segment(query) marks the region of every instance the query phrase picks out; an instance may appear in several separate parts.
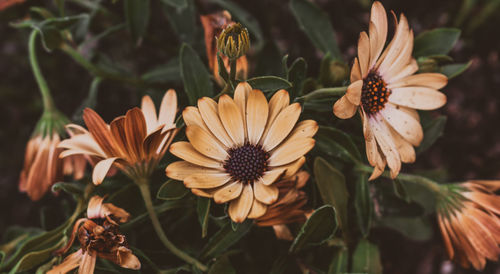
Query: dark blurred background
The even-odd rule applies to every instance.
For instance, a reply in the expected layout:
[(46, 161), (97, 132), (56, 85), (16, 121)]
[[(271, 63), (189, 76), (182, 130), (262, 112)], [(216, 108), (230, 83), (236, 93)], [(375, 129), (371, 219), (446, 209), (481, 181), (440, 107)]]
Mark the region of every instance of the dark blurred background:
[[(494, 0), (440, 0), (422, 0), (416, 1), (386, 0), (382, 3), (389, 10), (406, 14), (415, 33), (438, 27), (459, 27), (462, 31), (461, 38), (450, 54), (456, 62), (472, 61), (470, 68), (462, 75), (451, 80), (444, 90), (449, 102), (437, 112), (448, 117), (443, 137), (419, 157), (416, 164), (405, 169), (428, 169), (445, 170), (450, 181), (462, 181), (473, 178), (490, 179), (500, 179), (500, 90), (500, 64), (499, 60), (500, 38), (500, 1)], [(42, 111), (42, 105), (36, 84), (29, 65), (27, 43), (29, 33), (27, 29), (19, 30), (9, 26), (9, 22), (19, 20), (27, 15), (30, 6), (36, 5), (55, 10), (54, 2), (33, 0), (13, 6), (0, 12), (0, 99), (1, 103), (0, 156), (0, 235), (11, 225), (40, 227), (42, 211), (46, 213), (58, 208), (60, 198), (48, 195), (39, 202), (31, 202), (26, 195), (17, 192), (18, 176), (23, 164), (24, 148)], [(119, 31), (95, 46), (114, 62), (134, 73), (141, 74), (156, 66), (167, 62), (177, 54), (179, 43), (161, 9), (157, 0), (152, 2), (153, 7), (146, 38), (138, 48), (125, 30)], [(423, 242), (414, 242), (392, 231), (374, 230), (375, 241), (381, 248), (385, 273), (467, 273), (447, 261), (439, 232), (435, 230), (433, 239)], [(308, 63), (308, 75), (314, 75), (318, 73), (321, 56), (313, 47), (307, 37), (299, 28), (288, 7), (288, 1), (254, 0), (250, 1), (235, 1), (257, 19), (266, 39), (274, 42), (280, 55), (289, 54), (291, 60), (303, 56)], [(58, 107), (70, 118), (87, 95), (93, 77), (58, 49), (48, 53), (40, 48), (38, 52), (40, 64)], [(314, 2), (330, 15), (345, 61), (352, 63), (359, 32), (367, 29), (370, 2), (366, 0), (334, 1), (319, 0)], [(113, 81), (104, 81), (100, 87), (96, 109), (108, 121), (138, 103), (143, 91)], [(119, 0), (103, 4), (118, 17), (115, 21), (121, 21), (123, 5)], [(198, 13), (208, 13), (214, 11), (215, 7), (201, 0), (197, 2)], [(260, 57), (249, 55), (251, 66), (250, 76), (259, 68)], [(489, 262), (485, 272), (500, 273), (499, 266)], [(67, 6), (78, 12), (79, 6), (67, 0)], [(97, 33), (106, 26), (96, 25), (89, 28)], [(180, 88), (180, 83), (172, 82), (171, 87)], [(470, 7), (467, 13), (463, 11), (463, 7)]]

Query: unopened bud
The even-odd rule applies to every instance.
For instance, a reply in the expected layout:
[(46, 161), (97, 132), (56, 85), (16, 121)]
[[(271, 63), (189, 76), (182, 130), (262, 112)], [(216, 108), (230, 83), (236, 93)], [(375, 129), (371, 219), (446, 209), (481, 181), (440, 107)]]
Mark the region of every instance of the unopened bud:
[(230, 59), (234, 60), (240, 57), (245, 55), (248, 50), (250, 46), (249, 34), (246, 28), (242, 27), (240, 23), (232, 24), (225, 28), (217, 39), (217, 48), (220, 53), (226, 56)]

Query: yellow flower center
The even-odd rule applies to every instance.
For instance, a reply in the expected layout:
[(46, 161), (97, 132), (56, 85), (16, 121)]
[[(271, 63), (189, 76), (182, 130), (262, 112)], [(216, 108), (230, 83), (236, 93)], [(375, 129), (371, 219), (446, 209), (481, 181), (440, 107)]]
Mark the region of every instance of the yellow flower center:
[(375, 72), (370, 72), (367, 76), (363, 81), (361, 101), (363, 109), (367, 114), (374, 114), (383, 109), (385, 104), (388, 100), (388, 97), (392, 92), (386, 88), (386, 84), (382, 78)]
[(228, 151), (229, 159), (224, 164), (225, 169), (231, 176), (233, 180), (245, 183), (251, 183), (263, 176), (263, 174), (267, 169), (269, 154), (265, 151), (264, 151), (260, 145), (246, 144), (240, 147), (233, 148)]

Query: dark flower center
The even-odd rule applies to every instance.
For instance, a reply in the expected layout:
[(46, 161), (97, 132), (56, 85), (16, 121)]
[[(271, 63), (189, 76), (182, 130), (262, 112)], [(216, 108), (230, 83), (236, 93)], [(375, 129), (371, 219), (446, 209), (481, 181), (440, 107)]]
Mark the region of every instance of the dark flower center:
[(367, 76), (363, 81), (361, 101), (363, 109), (367, 114), (374, 114), (383, 109), (388, 99), (388, 97), (392, 92), (386, 88), (386, 84), (382, 78), (378, 74), (374, 72), (370, 72)]
[(267, 161), (270, 155), (265, 151), (264, 151), (260, 145), (246, 144), (240, 147), (233, 148), (228, 151), (229, 159), (224, 164), (225, 170), (231, 175), (232, 179), (240, 182), (249, 183), (253, 182), (263, 176), (263, 174), (267, 169)]
[(86, 221), (78, 230), (78, 238), (82, 248), (85, 251), (94, 251), (100, 253), (108, 253), (116, 251), (121, 246), (128, 246), (125, 236), (120, 232), (119, 227), (116, 223), (105, 218), (100, 218), (96, 219), (91, 219)]

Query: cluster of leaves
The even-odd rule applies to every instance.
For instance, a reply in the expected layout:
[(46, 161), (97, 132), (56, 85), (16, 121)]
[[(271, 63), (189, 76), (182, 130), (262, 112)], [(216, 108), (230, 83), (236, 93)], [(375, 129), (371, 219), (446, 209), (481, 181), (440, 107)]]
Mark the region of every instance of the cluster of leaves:
[[(152, 188), (157, 191), (155, 209), (161, 217), (163, 225), (179, 247), (210, 265), (210, 273), (234, 273), (236, 269), (251, 272), (291, 273), (301, 269), (324, 273), (362, 272), (382, 273), (379, 248), (370, 237), (370, 231), (376, 227), (390, 228), (414, 240), (427, 240), (433, 235), (430, 217), (434, 210), (433, 198), (426, 189), (415, 183), (381, 179), (379, 183), (369, 183), (366, 175), (355, 168), (361, 163), (366, 163), (359, 118), (341, 122), (331, 114), (332, 104), (338, 97), (306, 97), (311, 91), (345, 85), (348, 80), (348, 63), (342, 57), (330, 19), (320, 8), (306, 0), (290, 0), (289, 7), (300, 27), (323, 57), (318, 75), (310, 76), (306, 59), (298, 58), (291, 62), (284, 56), (281, 63), (259, 64), (254, 71), (265, 72), (247, 80), (252, 87), (264, 91), (268, 97), (280, 89), (288, 89), (292, 100), (303, 102), (303, 117), (313, 117), (321, 126), (316, 138), (317, 142), (304, 167), (313, 176), (306, 187), (309, 198), (309, 207), (315, 209), (306, 223), (293, 226), (296, 237), (291, 243), (275, 239), (271, 229), (252, 227), (252, 220), (236, 225), (226, 216), (224, 206), (215, 204), (208, 199), (194, 196), (180, 182), (171, 180), (161, 184), (165, 179), (163, 170), (174, 158), (167, 155), (152, 181)], [(96, 106), (99, 87), (102, 81), (113, 81), (135, 89), (139, 93), (150, 93), (157, 99), (166, 88), (176, 87), (183, 106), (196, 104), (197, 99), (203, 96), (213, 96), (218, 92), (205, 61), (201, 26), (198, 22), (199, 8), (193, 0), (162, 0), (158, 3), (148, 0), (124, 0), (104, 6), (101, 1), (55, 0), (55, 8), (30, 7), (30, 18), (13, 23), (13, 27), (37, 31), (41, 34), (43, 47), (47, 52), (61, 51), (88, 71), (94, 78), (86, 98), (72, 118), (80, 122), (82, 108)], [(156, 240), (141, 198), (134, 184), (121, 175), (117, 175), (93, 190), (96, 194), (109, 195), (108, 201), (124, 208), (132, 214), (133, 219), (121, 227), (143, 265), (142, 272), (176, 273), (180, 271), (198, 271), (169, 254)], [(13, 227), (5, 233), (0, 250), (0, 271), (19, 272), (36, 270), (42, 273), (61, 260), (53, 257), (52, 252), (65, 243), (75, 220), (83, 210), (84, 205), (78, 204), (73, 214), (68, 214), (66, 222), (51, 230)], [(131, 44), (140, 47), (145, 40), (152, 15), (156, 15), (153, 7), (161, 7), (163, 14), (178, 38), (167, 47), (174, 53), (168, 61), (141, 74), (136, 74), (113, 63), (110, 57), (98, 50), (98, 43), (113, 41), (115, 33), (128, 32)], [(470, 63), (455, 64), (448, 54), (459, 38), (460, 30), (443, 28), (423, 32), (415, 38), (414, 55), (422, 72), (440, 72), (452, 78), (466, 70)], [(265, 60), (273, 52), (256, 19), (236, 4), (227, 0), (208, 0), (210, 4), (229, 11), (235, 19), (247, 27), (252, 37), (252, 58)], [(433, 117), (425, 112), (420, 114), (426, 138), (416, 152), (421, 153), (432, 145), (442, 134), (446, 120), (444, 116)], [(87, 178), (77, 182), (61, 182), (53, 186), (53, 192), (65, 192), (80, 201), (89, 182)], [(98, 261), (98, 271), (121, 273), (125, 271), (104, 261)], [(158, 45), (157, 51), (164, 51), (164, 45)], [(71, 211), (66, 198), (63, 204)], [(96, 36), (93, 29), (102, 30)]]

